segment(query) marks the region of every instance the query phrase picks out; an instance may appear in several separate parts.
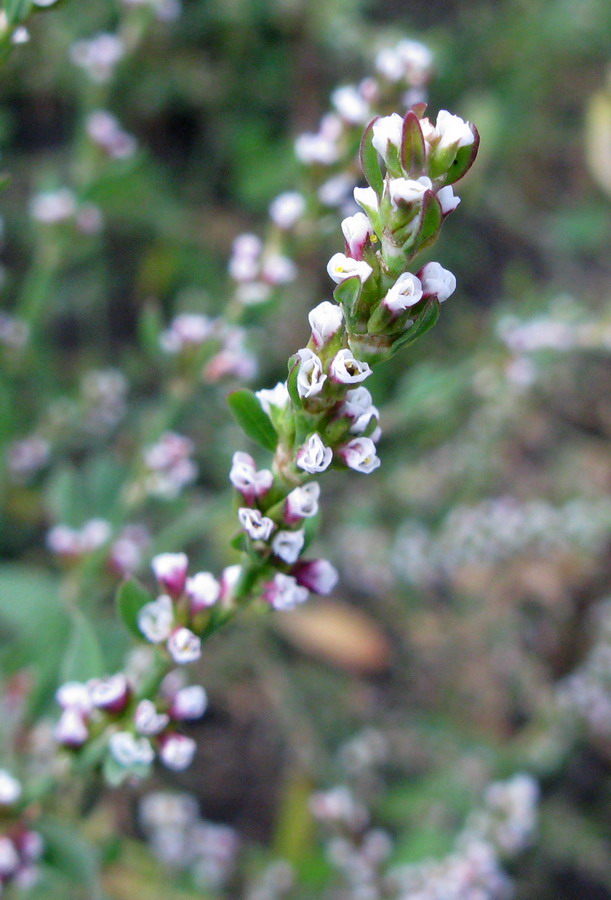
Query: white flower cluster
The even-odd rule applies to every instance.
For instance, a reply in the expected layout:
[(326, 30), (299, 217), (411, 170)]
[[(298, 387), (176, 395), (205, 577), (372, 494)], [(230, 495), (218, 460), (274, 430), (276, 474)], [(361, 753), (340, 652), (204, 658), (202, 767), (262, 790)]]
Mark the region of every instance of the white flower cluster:
[(509, 496), (487, 500), (475, 506), (455, 506), (436, 532), (431, 534), (419, 521), (406, 521), (400, 529), (393, 554), (395, 571), (409, 583), (424, 585), (443, 579), (450, 579), (460, 567), (475, 565), (495, 565), (520, 554), (547, 555), (553, 552), (585, 551), (598, 552), (606, 541), (611, 523), (611, 501), (605, 498), (587, 501), (579, 497), (557, 508), (543, 500), (523, 502)]
[(77, 560), (88, 554), (93, 553), (109, 541), (112, 533), (112, 529), (110, 523), (103, 519), (97, 518), (88, 521), (79, 529), (75, 529), (63, 524), (59, 524), (51, 528), (47, 534), (46, 542), (49, 549), (59, 557), (68, 560)]
[(556, 701), (560, 710), (565, 713), (584, 721), (592, 734), (607, 739), (611, 736), (611, 599), (602, 601), (593, 609), (591, 619), (591, 630), (595, 636), (594, 642), (582, 663), (569, 675), (561, 680), (556, 689)]
[[(19, 822), (4, 833), (0, 832), (0, 893), (4, 893), (4, 888), (11, 885), (26, 890), (37, 882), (39, 876), (38, 863), (44, 848), (43, 840), (39, 834), (23, 822)], [(5, 769), (0, 769), (0, 817), (4, 819), (7, 814), (14, 812), (12, 808), (18, 803), (22, 795), (22, 783)]]
[[(238, 283), (236, 297), (239, 302), (245, 305), (254, 305), (264, 302), (270, 298), (273, 288), (295, 281), (297, 273), (295, 263), (286, 255), (274, 251), (271, 247), (264, 249), (263, 242), (254, 234), (245, 233), (238, 236), (234, 241), (228, 267), (231, 278)], [(286, 220), (288, 213), (286, 200), (275, 209), (276, 219)]]
[(168, 768), (179, 772), (190, 765), (197, 748), (194, 740), (180, 733), (176, 728), (180, 723), (199, 719), (206, 710), (207, 700), (205, 689), (198, 685), (186, 686), (177, 672), (171, 672), (164, 681), (155, 700), (144, 698), (138, 700), (136, 687), (122, 672), (105, 679), (96, 679), (85, 682), (67, 682), (58, 689), (56, 698), (62, 710), (54, 731), (55, 740), (65, 748), (75, 751), (85, 746), (94, 732), (98, 736), (101, 729), (108, 728), (108, 751), (114, 762), (127, 770), (134, 769), (135, 774), (145, 775), (156, 757)]
[(137, 148), (137, 143), (134, 137), (123, 130), (117, 118), (107, 110), (101, 109), (96, 109), (88, 115), (85, 125), (86, 132), (90, 139), (95, 144), (113, 159), (125, 159), (133, 156)]
[(174, 870), (189, 872), (197, 888), (201, 890), (217, 890), (222, 888), (231, 874), (239, 847), (239, 838), (232, 827), (211, 822), (200, 817), (197, 801), (192, 795), (158, 791), (147, 794), (140, 800), (139, 819), (153, 853), (165, 865)]
[(202, 378), (209, 382), (216, 382), (223, 378), (234, 377), (242, 381), (247, 381), (253, 378), (257, 370), (257, 359), (245, 346), (246, 332), (241, 328), (230, 325), (220, 317), (213, 320), (201, 313), (184, 313), (177, 315), (160, 335), (160, 346), (164, 352), (186, 362), (194, 360), (201, 365), (201, 348), (210, 349), (211, 353), (201, 372)]
[(126, 47), (119, 36), (109, 33), (99, 33), (89, 40), (79, 40), (70, 46), (70, 57), (73, 63), (83, 70), (91, 80), (97, 83), (104, 83), (110, 80), (116, 67), (126, 53)]
[(80, 203), (74, 193), (68, 188), (59, 188), (54, 190), (47, 190), (34, 195), (31, 199), (29, 206), (30, 214), (34, 220), (42, 225), (52, 226), (64, 223), (74, 223), (77, 229), (84, 234), (97, 234), (101, 229), (103, 221), (100, 209), (92, 203)]
[(128, 388), (128, 381), (122, 372), (116, 369), (87, 371), (82, 378), (80, 386), (82, 408), (80, 412), (81, 427), (86, 431), (97, 436), (105, 434), (115, 428), (125, 415), (127, 410), (126, 400)]
[(20, 319), (5, 312), (0, 312), (0, 346), (13, 350), (20, 350), (26, 345), (29, 335), (29, 329), (27, 324)]
[(139, 493), (170, 501), (178, 496), (184, 487), (194, 481), (197, 476), (197, 467), (191, 456), (194, 450), (194, 442), (189, 438), (170, 431), (162, 434), (156, 443), (145, 447), (143, 451), (144, 471), (137, 486)]

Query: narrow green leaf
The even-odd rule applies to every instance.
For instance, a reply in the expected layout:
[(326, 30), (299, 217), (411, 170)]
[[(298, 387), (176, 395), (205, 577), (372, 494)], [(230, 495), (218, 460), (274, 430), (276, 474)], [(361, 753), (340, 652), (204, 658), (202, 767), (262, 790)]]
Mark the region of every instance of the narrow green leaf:
[(62, 667), (62, 681), (85, 681), (91, 678), (101, 677), (105, 671), (105, 666), (100, 646), (93, 627), (80, 611), (74, 611), (72, 615), (72, 628), (68, 646)]
[(399, 338), (393, 344), (393, 355), (400, 350), (414, 343), (418, 339), (435, 326), (440, 314), (440, 304), (436, 298), (431, 298), (426, 305), (414, 325), (410, 328)]
[(422, 249), (431, 245), (438, 237), (442, 222), (443, 216), (440, 203), (433, 191), (426, 191), (423, 200), (421, 218), (421, 224), (413, 246)]
[(477, 155), (479, 149), (480, 139), (479, 133), (476, 127), (471, 123), (469, 123), (474, 133), (474, 142), (470, 145), (459, 149), (455, 159), (447, 174), (444, 184), (447, 185), (453, 184), (463, 177), (473, 164)]
[(152, 602), (153, 598), (140, 582), (134, 578), (130, 578), (122, 583), (119, 587), (116, 594), (116, 608), (123, 623), (131, 634), (140, 639), (144, 638), (138, 627), (138, 615), (140, 611), (147, 603)]
[(30, 12), (31, 4), (30, 0), (4, 0), (4, 8), (9, 26), (16, 25), (23, 21)]
[(422, 175), (425, 169), (426, 155), (425, 142), (418, 116), (412, 110), (405, 115), (402, 134), (401, 155), (401, 163), (403, 170), (408, 178), (416, 179)]
[(36, 828), (42, 835), (45, 847), (45, 859), (47, 863), (60, 872), (71, 882), (87, 890), (87, 896), (93, 899), (102, 897), (98, 880), (99, 876), (98, 856), (93, 846), (82, 837), (82, 831), (54, 818), (44, 816), (36, 820)]
[(300, 357), (295, 353), (288, 361), (288, 368), (287, 389), (290, 397), (293, 403), (297, 408), (301, 408), (302, 404), (301, 398), (298, 391), (297, 382), (300, 366)]
[(234, 417), (247, 436), (271, 452), (275, 450), (278, 440), (278, 436), (270, 420), (253, 392), (247, 389), (240, 389), (230, 393), (227, 399), (229, 406)]
[(375, 117), (368, 125), (364, 132), (360, 146), (360, 162), (363, 173), (368, 183), (380, 197), (383, 190), (383, 177), (377, 152), (372, 143), (373, 135), (373, 126), (379, 117)]
[(343, 309), (346, 321), (351, 324), (363, 286), (361, 281), (358, 275), (354, 275), (340, 282), (335, 289), (333, 294), (334, 298)]

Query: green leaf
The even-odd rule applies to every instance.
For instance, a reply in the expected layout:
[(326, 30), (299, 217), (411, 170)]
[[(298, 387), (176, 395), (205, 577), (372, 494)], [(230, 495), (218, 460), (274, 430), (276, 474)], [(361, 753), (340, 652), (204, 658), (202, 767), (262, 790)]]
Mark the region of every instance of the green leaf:
[(401, 165), (407, 177), (417, 179), (424, 172), (426, 160), (426, 151), (424, 138), (418, 117), (412, 110), (405, 115), (402, 134), (401, 155)]
[(423, 199), (420, 228), (414, 242), (414, 246), (420, 249), (430, 246), (438, 237), (442, 222), (443, 216), (440, 203), (433, 191), (426, 191)]
[(380, 197), (383, 190), (383, 177), (377, 152), (372, 143), (373, 135), (373, 126), (379, 117), (375, 117), (368, 125), (364, 132), (360, 146), (360, 162), (363, 173), (368, 183)]
[(247, 389), (240, 389), (229, 394), (227, 401), (234, 417), (247, 436), (271, 452), (275, 450), (278, 440), (278, 436), (270, 420), (253, 392)]
[(94, 900), (102, 896), (98, 881), (99, 875), (97, 854), (92, 845), (83, 839), (80, 831), (50, 817), (41, 817), (36, 820), (36, 830), (40, 832), (45, 844), (45, 859), (48, 864), (63, 874), (69, 881), (87, 889), (87, 896)]
[(89, 679), (104, 676), (105, 668), (102, 652), (96, 635), (92, 626), (80, 610), (75, 610), (72, 614), (72, 627), (70, 639), (62, 667), (62, 678), (63, 682), (72, 681), (85, 681)]
[(288, 370), (287, 389), (292, 402), (298, 409), (302, 407), (302, 401), (297, 388), (297, 382), (300, 366), (300, 358), (296, 353), (288, 360)]
[(474, 140), (472, 144), (468, 146), (460, 148), (457, 152), (456, 156), (445, 178), (444, 185), (449, 185), (454, 183), (463, 177), (473, 164), (479, 150), (480, 138), (477, 128), (471, 123), (469, 123), (474, 133)]
[(399, 338), (393, 344), (393, 355), (400, 350), (410, 345), (427, 332), (436, 324), (440, 314), (440, 306), (439, 301), (435, 298), (431, 298), (427, 303), (414, 325), (410, 328)]
[(9, 26), (17, 25), (23, 21), (30, 12), (31, 4), (30, 0), (4, 0), (4, 8)]
[(147, 603), (152, 602), (153, 598), (140, 582), (134, 578), (130, 578), (122, 583), (119, 587), (116, 594), (116, 605), (118, 613), (123, 623), (131, 634), (142, 640), (143, 636), (138, 627), (138, 615), (140, 611)]
[(358, 275), (354, 275), (340, 282), (335, 289), (333, 295), (338, 304), (343, 308), (344, 314), (349, 325), (352, 324), (352, 320), (361, 294), (363, 285)]

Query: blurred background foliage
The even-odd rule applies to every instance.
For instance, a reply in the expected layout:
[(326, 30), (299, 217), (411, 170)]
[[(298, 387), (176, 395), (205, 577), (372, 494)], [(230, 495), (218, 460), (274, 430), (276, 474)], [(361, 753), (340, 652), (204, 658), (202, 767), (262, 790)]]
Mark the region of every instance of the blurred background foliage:
[[(460, 191), (464, 204), (448, 222), (433, 255), (457, 275), (459, 287), (433, 334), (376, 372), (370, 387), (383, 416), (382, 469), (369, 479), (334, 475), (328, 478), (321, 545), (342, 571), (336, 598), (266, 622), (244, 621), (213, 643), (198, 669), (212, 699), (210, 712), (194, 729), (201, 746), (195, 765), (173, 783), (196, 794), (206, 817), (234, 826), (248, 845), (237, 895), (275, 858), (289, 859), (298, 875), (293, 897), (318, 897), (331, 869), (314, 838), (306, 800), (311, 788), (347, 779), (339, 747), (367, 727), (385, 740), (386, 755), (368, 789), (376, 820), (394, 834), (396, 863), (445, 854), (488, 781), (521, 770), (541, 779), (540, 837), (514, 868), (518, 898), (611, 898), (608, 856), (611, 755), (610, 667), (590, 665), (593, 645), (605, 639), (600, 603), (608, 592), (611, 459), (609, 264), (611, 136), (611, 10), (606, 0), (457, 0), (439, 3), (347, 0), (185, 0), (178, 18), (159, 22), (148, 9), (100, 0), (66, 1), (32, 18), (30, 42), (14, 48), (0, 86), (0, 151), (11, 182), (2, 194), (4, 309), (30, 318), (33, 334), (25, 354), (5, 365), (2, 438), (7, 447), (37, 431), (53, 438), (52, 463), (30, 479), (3, 479), (2, 666), (10, 685), (23, 670), (35, 687), (26, 719), (49, 713), (68, 630), (60, 601), (70, 583), (45, 548), (45, 532), (58, 521), (76, 527), (96, 516), (110, 517), (136, 447), (168, 424), (194, 439), (201, 476), (187, 494), (167, 503), (148, 501), (137, 511), (154, 538), (149, 552), (185, 549), (201, 569), (233, 562), (226, 548), (234, 528), (226, 477), (231, 453), (244, 442), (226, 413), (223, 393), (203, 386), (175, 412), (158, 412), (177, 384), (156, 344), (159, 329), (178, 311), (220, 314), (228, 298), (227, 263), (233, 238), (242, 231), (263, 232), (269, 202), (301, 177), (292, 149), (296, 134), (315, 129), (333, 88), (368, 75), (376, 51), (406, 36), (426, 42), (436, 57), (429, 107), (447, 108), (476, 123), (482, 135), (481, 156)], [(99, 802), (84, 831), (103, 851), (69, 855), (75, 837), (48, 829), (47, 877), (36, 896), (104, 896), (74, 886), (105, 859), (107, 897), (191, 897), (142, 853), (131, 793)], [(338, 227), (299, 250), (300, 279), (282, 289), (279, 305), (248, 312), (249, 340), (261, 361), (254, 386), (269, 386), (285, 376), (286, 358), (306, 340), (306, 311), (331, 293), (324, 266), (339, 246)], [(34, 193), (66, 186), (103, 212), (104, 229), (88, 236), (37, 227), (27, 212)], [(86, 427), (85, 372), (119, 368), (127, 378), (128, 412), (103, 433)], [(108, 83), (91, 83), (69, 58), (74, 42), (119, 27), (133, 46)], [(95, 108), (108, 108), (139, 144), (134, 155), (100, 166), (83, 136), (83, 118)], [(110, 672), (128, 644), (111, 615), (112, 574), (89, 581), (83, 576)], [(130, 841), (121, 854), (113, 842), (112, 810)], [(81, 800), (88, 813), (101, 789), (93, 784)], [(573, 672), (581, 676), (582, 690), (566, 687)]]

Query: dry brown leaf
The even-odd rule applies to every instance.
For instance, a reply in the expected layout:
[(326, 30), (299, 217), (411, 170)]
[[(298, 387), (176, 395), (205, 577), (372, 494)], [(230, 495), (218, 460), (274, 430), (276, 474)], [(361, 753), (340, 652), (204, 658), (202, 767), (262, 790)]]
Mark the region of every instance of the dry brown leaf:
[(362, 674), (374, 674), (386, 670), (390, 664), (391, 650), (390, 643), (375, 622), (363, 612), (343, 603), (329, 600), (319, 602), (285, 613), (278, 613), (274, 618), (276, 626), (286, 639), (303, 652), (345, 669)]

